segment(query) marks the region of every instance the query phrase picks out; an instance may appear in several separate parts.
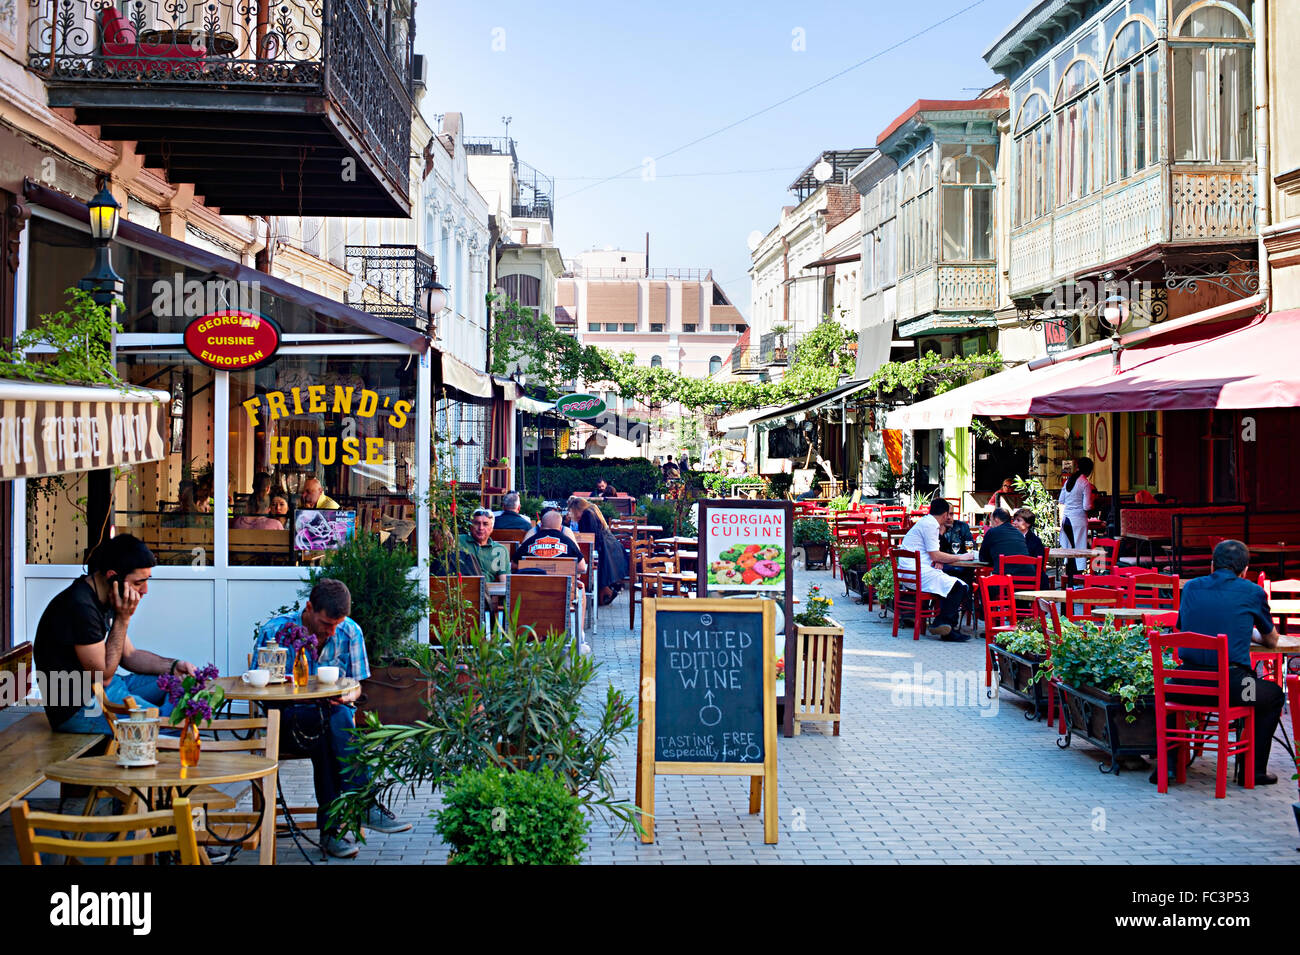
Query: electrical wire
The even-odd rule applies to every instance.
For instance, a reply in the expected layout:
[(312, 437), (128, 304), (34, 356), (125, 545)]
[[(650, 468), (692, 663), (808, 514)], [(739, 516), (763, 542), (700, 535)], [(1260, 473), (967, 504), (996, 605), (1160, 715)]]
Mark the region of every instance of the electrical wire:
[[(847, 67), (778, 101), (679, 146), (653, 158), (657, 162), (717, 136), (771, 111), (834, 81), (855, 70), (953, 21), (964, 14), (984, 4), (988, 0), (976, 0), (942, 19), (933, 23)], [(642, 168), (642, 162), (559, 197), (562, 201), (600, 185), (623, 177)]]

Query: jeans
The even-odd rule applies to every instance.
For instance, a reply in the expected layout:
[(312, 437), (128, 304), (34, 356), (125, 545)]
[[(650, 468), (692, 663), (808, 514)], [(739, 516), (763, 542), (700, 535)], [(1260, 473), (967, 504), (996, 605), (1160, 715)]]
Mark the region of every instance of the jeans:
[(317, 803), (317, 825), (324, 835), (333, 836), (337, 833), (327, 826), (329, 807), (342, 792), (360, 789), (369, 781), (365, 770), (355, 770), (345, 766), (346, 757), (356, 748), (350, 731), (355, 725), (355, 710), (353, 706), (322, 701), (288, 706), (281, 709), (282, 750), (307, 756), (312, 761), (314, 786)]
[[(117, 673), (104, 687), (105, 695), (109, 702), (121, 705), (129, 695), (140, 705), (147, 704), (158, 707), (162, 718), (167, 718), (172, 711), (173, 705), (157, 684), (157, 676), (136, 674), (122, 675)], [(109, 721), (95, 700), (80, 712), (62, 723), (55, 729), (59, 732), (112, 735)]]

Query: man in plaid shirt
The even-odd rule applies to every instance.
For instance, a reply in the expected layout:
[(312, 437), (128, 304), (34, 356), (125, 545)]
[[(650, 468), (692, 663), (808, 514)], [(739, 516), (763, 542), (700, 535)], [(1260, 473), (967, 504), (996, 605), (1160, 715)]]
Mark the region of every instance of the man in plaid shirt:
[[(336, 831), (327, 827), (328, 808), (342, 792), (358, 789), (367, 782), (363, 772), (351, 771), (343, 764), (354, 745), (349, 731), (355, 727), (355, 702), (362, 690), (358, 686), (334, 699), (285, 706), (281, 711), (283, 741), (296, 748), (301, 747), (311, 759), (323, 850), (336, 858), (353, 858), (358, 852), (357, 847), (341, 838)], [(338, 666), (342, 676), (361, 681), (371, 676), (361, 627), (348, 616), (351, 605), (350, 591), (342, 581), (326, 578), (315, 583), (304, 609), (274, 616), (258, 629), (253, 653), (291, 624), (298, 624), (317, 637), (317, 661), (309, 665), (313, 675), (319, 666)], [(385, 807), (377, 803), (369, 809), (366, 827), (385, 834), (409, 830), (411, 825), (398, 819)]]

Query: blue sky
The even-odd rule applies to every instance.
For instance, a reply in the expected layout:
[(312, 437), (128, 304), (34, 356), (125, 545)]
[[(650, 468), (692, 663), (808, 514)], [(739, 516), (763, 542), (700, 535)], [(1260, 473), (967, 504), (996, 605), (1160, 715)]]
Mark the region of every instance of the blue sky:
[[(425, 114), (462, 111), (469, 136), (502, 136), (506, 114), (522, 160), (556, 179), (556, 241), (566, 258), (591, 247), (642, 248), (649, 230), (651, 266), (709, 268), (748, 318), (749, 296), (747, 235), (769, 230), (792, 197), (785, 187), (824, 149), (874, 145), (879, 133), (915, 99), (968, 98), (996, 80), (980, 55), (1022, 13), (1027, 0), (985, 0), (946, 23), (828, 84), (653, 164), (653, 178), (643, 174), (644, 163), (763, 109), (962, 10), (978, 0), (868, 0), (858, 3), (663, 3), (581, 2), (562, 3), (418, 4), (416, 50), (430, 61)], [(630, 169), (622, 179), (599, 181)]]

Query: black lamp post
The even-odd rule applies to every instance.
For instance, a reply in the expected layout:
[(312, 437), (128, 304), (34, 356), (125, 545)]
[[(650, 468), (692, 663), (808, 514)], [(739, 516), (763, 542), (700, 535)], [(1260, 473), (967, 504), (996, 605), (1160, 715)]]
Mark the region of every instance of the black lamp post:
[(91, 273), (78, 282), (78, 288), (90, 293), (97, 305), (109, 306), (123, 295), (124, 281), (113, 269), (109, 244), (116, 236), (120, 217), (120, 206), (105, 184), (91, 200), (88, 206), (90, 230), (95, 243), (95, 258)]
[(420, 289), (424, 296), (425, 307), (430, 323), (429, 336), (437, 337), (437, 316), (441, 315), (447, 304), (447, 293), (449, 289), (438, 281), (436, 264), (434, 265), (430, 276)]

